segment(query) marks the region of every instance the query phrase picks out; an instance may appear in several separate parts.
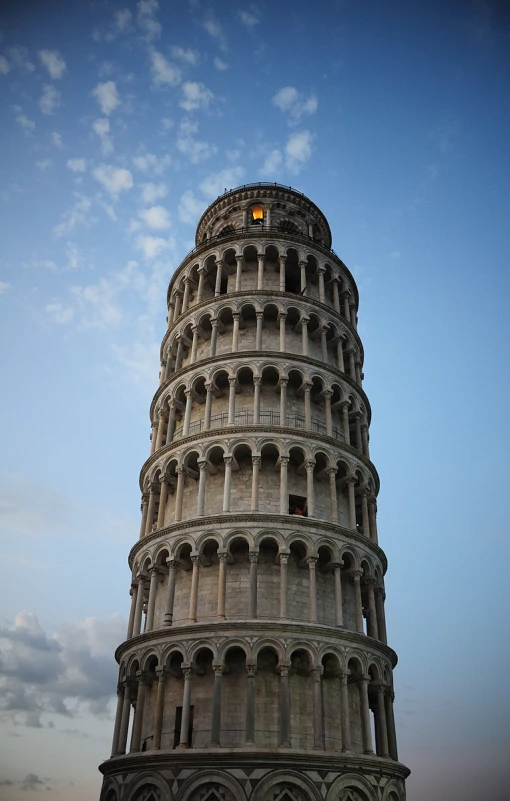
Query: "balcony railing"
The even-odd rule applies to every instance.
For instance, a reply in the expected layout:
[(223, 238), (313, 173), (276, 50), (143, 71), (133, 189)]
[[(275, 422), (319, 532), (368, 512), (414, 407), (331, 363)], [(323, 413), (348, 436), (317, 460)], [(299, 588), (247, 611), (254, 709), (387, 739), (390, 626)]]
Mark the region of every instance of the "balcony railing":
[[(261, 410), (259, 417), (259, 425), (262, 427), (280, 426), (280, 416), (279, 412), (270, 410), (265, 411)], [(254, 424), (254, 416), (253, 411), (243, 411), (235, 414), (234, 421), (234, 426), (250, 426)], [(298, 430), (305, 430), (305, 420), (304, 416), (296, 415), (286, 415), (285, 420), (285, 426)], [(211, 422), (209, 430), (219, 429), (228, 425), (228, 412), (211, 416)], [(326, 436), (326, 425), (322, 421), (312, 418), (311, 423), (311, 432)], [(192, 423), (189, 428), (189, 436), (204, 432), (204, 426), (205, 418)], [(343, 441), (344, 439), (343, 431), (334, 425), (332, 429), (333, 438)], [(182, 438), (183, 425), (175, 429), (174, 440)]]

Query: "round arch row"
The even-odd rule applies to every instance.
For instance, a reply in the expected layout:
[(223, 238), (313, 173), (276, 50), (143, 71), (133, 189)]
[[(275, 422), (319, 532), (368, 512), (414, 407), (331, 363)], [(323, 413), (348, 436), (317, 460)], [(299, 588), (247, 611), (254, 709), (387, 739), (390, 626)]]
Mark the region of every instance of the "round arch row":
[(382, 565), (373, 556), (325, 537), (315, 540), (299, 532), (290, 532), (284, 539), (279, 533), (268, 530), (260, 533), (255, 543), (248, 531), (235, 530), (226, 536), (209, 531), (198, 537), (177, 537), (169, 542), (160, 542), (137, 558), (132, 570), (131, 603), (127, 639), (163, 627), (228, 620), (266, 620), (319, 624), (354, 632), (387, 643), (384, 605), (385, 597)]
[(287, 427), (328, 436), (352, 446), (369, 459), (369, 410), (350, 385), (319, 370), (308, 370), (304, 367), (277, 360), (247, 361), (242, 360), (196, 368), (165, 387), (157, 401), (153, 414), (150, 455), (179, 438), (228, 425), (237, 426), (257, 425)]
[(149, 465), (142, 479), (142, 515), (140, 533), (141, 537), (183, 520), (219, 514), (262, 512), (266, 514), (305, 516), (343, 526), (377, 542), (377, 475), (352, 454), (345, 455), (335, 448), (309, 444), (296, 436), (269, 436), (258, 438), (242, 435), (227, 439), (219, 438), (193, 442), (178, 449), (167, 449), (156, 463)]
[(363, 354), (360, 342), (345, 325), (310, 307), (303, 301), (294, 302), (274, 299), (258, 299), (251, 298), (244, 300), (232, 300), (197, 310), (196, 314), (188, 315), (171, 333), (168, 339), (164, 341), (161, 363), (160, 384), (177, 371), (198, 361), (224, 353), (234, 353), (242, 351), (273, 351), (313, 358), (335, 367), (358, 384), (362, 383), (362, 368)]
[(253, 241), (242, 246), (239, 244), (216, 248), (186, 265), (171, 283), (169, 290), (168, 323), (169, 327), (192, 306), (214, 297), (233, 292), (267, 290), (293, 293), (329, 305), (355, 328), (357, 324), (355, 292), (350, 280), (335, 261), (301, 247), (287, 246), (285, 242), (269, 243)]
[(233, 748), (250, 746), (277, 747), (373, 755), (385, 758), (398, 759), (393, 714), (393, 693), (391, 667), (375, 656), (356, 648), (349, 648), (344, 651), (328, 646), (317, 649), (312, 642), (294, 640), (285, 648), (274, 638), (261, 638), (253, 648), (245, 638), (229, 638), (219, 649), (212, 637), (194, 643), (188, 652), (182, 645), (171, 644), (160, 653), (148, 648), (120, 665), (117, 713), (111, 755), (126, 753), (130, 710), (134, 701), (135, 714), (131, 732), (130, 752), (177, 748)]
[[(116, 776), (109, 776), (104, 780), (100, 801), (219, 801), (249, 801), (273, 801), (278, 798), (287, 801), (405, 801), (405, 793), (401, 781), (391, 777), (388, 782), (385, 775), (378, 776), (376, 782), (370, 781), (367, 768), (362, 772), (338, 771), (327, 770), (328, 783), (314, 781), (307, 772), (290, 768), (264, 770), (265, 776), (248, 795), (232, 772), (227, 768), (198, 768), (191, 771), (191, 776), (181, 783), (177, 795), (173, 794), (167, 779), (148, 765), (141, 775), (137, 772), (132, 780), (126, 783), (117, 780)], [(327, 787), (326, 795), (320, 791)]]

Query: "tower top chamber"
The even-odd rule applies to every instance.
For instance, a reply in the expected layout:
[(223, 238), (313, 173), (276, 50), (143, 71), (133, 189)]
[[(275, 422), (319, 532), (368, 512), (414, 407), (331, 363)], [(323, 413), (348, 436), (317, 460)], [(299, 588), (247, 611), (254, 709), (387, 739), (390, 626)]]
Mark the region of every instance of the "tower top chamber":
[(140, 537), (130, 550), (131, 604), (127, 636), (115, 653), (119, 664), (118, 700), (111, 757), (102, 764), (102, 801), (324, 801), (404, 801), (408, 769), (398, 761), (393, 708), (393, 670), (398, 659), (386, 640), (384, 576), (388, 565), (377, 538), (378, 476), (369, 453), (370, 406), (363, 388), (363, 347), (357, 331), (358, 292), (352, 274), (331, 248), (331, 228), (319, 208), (295, 188), (261, 182), (226, 191), (208, 207), (197, 224), (196, 247), (185, 257), (169, 283), (167, 329), (162, 341), (160, 382), (150, 407), (151, 451), (141, 470), (142, 509)]

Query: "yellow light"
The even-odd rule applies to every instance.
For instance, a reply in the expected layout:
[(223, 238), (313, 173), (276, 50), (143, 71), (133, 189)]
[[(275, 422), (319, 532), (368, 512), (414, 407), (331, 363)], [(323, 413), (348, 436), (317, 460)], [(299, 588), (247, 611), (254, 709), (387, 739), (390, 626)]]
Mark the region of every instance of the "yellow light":
[(258, 206), (253, 206), (251, 210), (252, 212), (252, 219), (255, 221), (263, 220), (263, 207), (260, 205), (256, 205)]

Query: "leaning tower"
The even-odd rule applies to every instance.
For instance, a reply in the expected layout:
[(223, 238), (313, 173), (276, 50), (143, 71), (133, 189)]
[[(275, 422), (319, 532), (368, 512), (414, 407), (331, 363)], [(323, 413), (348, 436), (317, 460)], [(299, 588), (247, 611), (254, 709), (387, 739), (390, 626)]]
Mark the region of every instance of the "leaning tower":
[(393, 669), (398, 658), (387, 643), (384, 603), (385, 554), (378, 544), (376, 501), (380, 481), (369, 454), (370, 405), (362, 387), (363, 348), (357, 332), (358, 292), (351, 273), (331, 248), (331, 232), (326, 218), (312, 201), (291, 187), (264, 183), (241, 186), (220, 196), (203, 214), (196, 229), (196, 246), (177, 268), (168, 288), (168, 327), (162, 341), (160, 381), (151, 405), (151, 452), (141, 471), (142, 509), (140, 536), (130, 551), (131, 605), (127, 635), (115, 654), (120, 666), (112, 756), (102, 764), (104, 801), (404, 801), (408, 769), (398, 761), (393, 708)]

